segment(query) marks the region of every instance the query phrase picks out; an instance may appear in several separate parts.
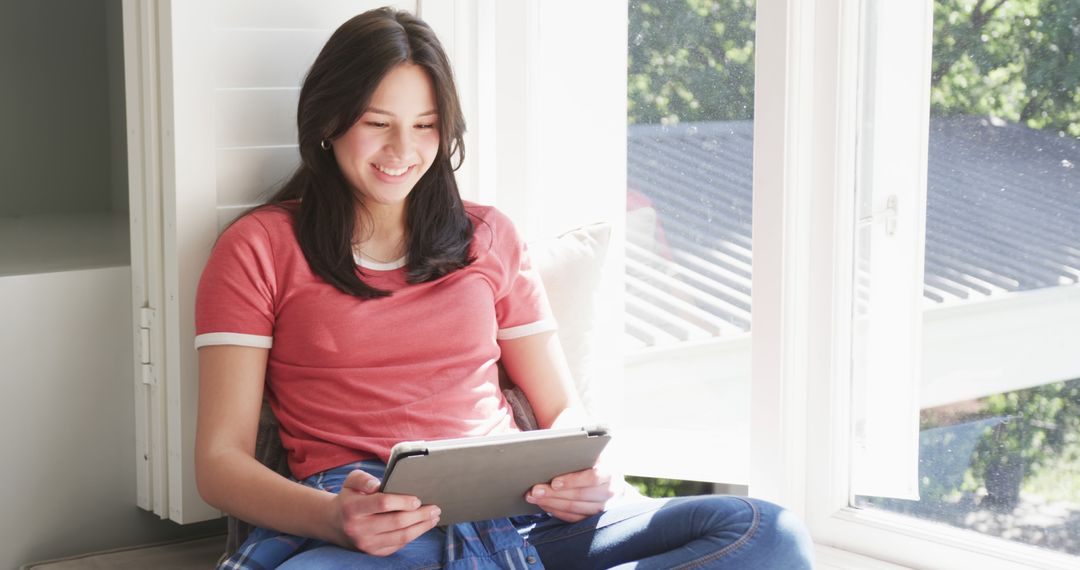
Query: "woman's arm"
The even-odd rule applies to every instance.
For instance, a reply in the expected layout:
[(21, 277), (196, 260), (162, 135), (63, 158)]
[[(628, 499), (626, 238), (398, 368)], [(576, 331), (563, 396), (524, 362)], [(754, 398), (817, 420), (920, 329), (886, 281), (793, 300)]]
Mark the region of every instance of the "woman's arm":
[(499, 341), (501, 352), (501, 361), (511, 379), (525, 393), (540, 427), (545, 428), (556, 426), (582, 425), (588, 422), (588, 415), (585, 411), (573, 382), (558, 336), (553, 330), (516, 339)]
[[(531, 405), (541, 428), (588, 424), (590, 420), (577, 393), (556, 332), (547, 332), (511, 340), (499, 341), (502, 351), (501, 360), (507, 372), (516, 385), (522, 389)], [(601, 512), (612, 498), (623, 493), (625, 484), (621, 476), (612, 473), (601, 464), (590, 469), (558, 476), (551, 483), (534, 486), (526, 499), (560, 519), (573, 522)]]
[(199, 399), (196, 444), (196, 477), (200, 494), (211, 505), (257, 526), (275, 529), (286, 533), (320, 539), (378, 555), (391, 554), (438, 523), (438, 510), (434, 507), (419, 508), (419, 502), (415, 497), (376, 493), (378, 480), (360, 470), (349, 474), (339, 495), (304, 486), (281, 476), (254, 459), (255, 443), (268, 353), (267, 349), (233, 346), (208, 346), (199, 349)]

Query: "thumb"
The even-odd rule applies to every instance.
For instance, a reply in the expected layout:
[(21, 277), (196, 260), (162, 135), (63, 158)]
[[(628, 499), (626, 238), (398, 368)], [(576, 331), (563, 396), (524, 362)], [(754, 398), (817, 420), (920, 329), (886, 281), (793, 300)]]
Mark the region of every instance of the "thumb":
[(350, 472), (343, 483), (342, 488), (347, 489), (364, 494), (370, 494), (376, 492), (379, 488), (380, 484), (380, 480), (372, 475), (361, 470), (357, 469)]

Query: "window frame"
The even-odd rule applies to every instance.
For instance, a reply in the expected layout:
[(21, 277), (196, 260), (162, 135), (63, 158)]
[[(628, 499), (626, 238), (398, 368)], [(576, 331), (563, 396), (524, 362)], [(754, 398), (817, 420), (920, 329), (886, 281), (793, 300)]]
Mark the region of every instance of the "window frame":
[[(857, 152), (857, 112), (860, 14), (863, 0), (759, 0), (758, 9), (754, 213), (753, 415), (750, 495), (777, 501), (804, 516), (817, 544), (912, 567), (1074, 568), (1077, 557), (885, 512), (852, 508), (851, 395), (853, 265), (855, 212), (854, 195)], [(930, 34), (924, 29), (925, 43), (911, 57), (921, 57), (929, 70)], [(922, 0), (924, 10), (933, 0)]]
[[(1042, 568), (1067, 568), (1075, 557), (890, 514), (851, 508), (851, 389), (853, 268), (855, 240), (860, 12), (865, 0), (758, 0), (754, 156), (754, 299), (750, 495), (782, 503), (806, 519), (821, 550), (844, 559), (861, 554), (877, 560), (921, 567), (960, 566), (1015, 568), (1017, 563)], [(543, 15), (575, 8), (567, 1), (543, 2), (525, 0), (509, 5), (484, 1), (474, 4), (455, 1), (453, 31), (476, 21), (480, 41), (457, 53), (456, 69), (474, 79), (477, 99), (497, 103), (486, 124), (481, 113), (477, 139), (498, 146), (482, 148), (475, 174), (481, 195), (515, 213), (529, 232), (549, 232), (565, 223), (553, 209), (536, 209), (548, 188), (536, 178), (536, 157), (527, 156), (552, 144), (541, 128), (558, 110), (535, 99), (534, 90), (557, 75), (544, 72), (537, 52), (548, 36), (576, 37), (557, 25), (542, 25)], [(931, 46), (928, 30), (922, 50), (914, 53), (928, 72)], [(626, 23), (625, 12), (596, 8), (600, 15)], [(587, 65), (616, 61), (612, 53), (588, 59)], [(603, 26), (602, 37), (623, 40), (610, 25)], [(608, 267), (622, 274), (621, 260)], [(925, 148), (918, 168), (925, 173)], [(524, 164), (524, 169), (507, 168), (505, 164)], [(526, 95), (506, 100), (506, 92)], [(484, 59), (493, 45), (496, 57)], [(437, 13), (424, 11), (429, 22)]]

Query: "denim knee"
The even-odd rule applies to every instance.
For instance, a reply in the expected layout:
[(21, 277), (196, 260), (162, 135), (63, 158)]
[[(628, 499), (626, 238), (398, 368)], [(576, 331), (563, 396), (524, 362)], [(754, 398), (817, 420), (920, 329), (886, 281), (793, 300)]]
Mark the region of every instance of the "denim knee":
[(813, 544), (806, 525), (792, 512), (770, 502), (751, 498), (714, 495), (671, 499), (675, 503), (686, 501), (688, 521), (703, 536), (712, 536), (719, 549), (686, 568), (753, 568), (757, 570), (797, 570), (813, 568)]
[(760, 518), (757, 541), (769, 554), (769, 564), (761, 567), (793, 569), (812, 568), (814, 555), (813, 544), (809, 531), (803, 521), (792, 512), (780, 506), (767, 501), (756, 499), (748, 499), (755, 506)]

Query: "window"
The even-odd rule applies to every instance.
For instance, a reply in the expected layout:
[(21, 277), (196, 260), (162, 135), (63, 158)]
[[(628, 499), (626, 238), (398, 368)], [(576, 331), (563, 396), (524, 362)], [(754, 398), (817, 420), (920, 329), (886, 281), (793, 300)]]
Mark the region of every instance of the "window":
[(1080, 9), (1053, 2), (978, 2), (939, 0), (935, 3), (927, 184), (925, 259), (921, 314), (923, 322), (918, 483), (918, 496), (907, 499), (855, 496), (855, 506), (880, 509), (1080, 556), (1075, 526), (1080, 519), (1080, 387), (1080, 364), (1074, 354), (1080, 335), (1080, 254), (1080, 177), (1073, 164), (1080, 155), (1080, 95), (1067, 51), (1080, 43)]
[[(998, 408), (1036, 398), (1033, 393), (1002, 394), (1048, 383), (1059, 411), (1065, 411), (1075, 358), (1050, 357), (1061, 340), (1075, 346), (1077, 330), (1054, 320), (1075, 304), (1076, 266), (1050, 263), (1028, 247), (1030, 236), (1055, 234), (1048, 249), (1062, 263), (1076, 239), (1076, 228), (1031, 220), (1033, 204), (1047, 201), (1047, 189), (1003, 208), (1002, 186), (1019, 189), (1044, 176), (1048, 167), (1006, 166), (1039, 144), (1007, 142), (1008, 151), (995, 157), (995, 138), (1014, 132), (1026, 102), (1013, 115), (976, 106), (997, 101), (1013, 107), (1019, 87), (1007, 75), (1023, 73), (1024, 49), (991, 47), (1006, 69), (980, 68), (954, 51), (963, 79), (950, 82), (941, 50), (954, 48), (940, 22), (962, 27), (965, 12), (1031, 9), (1035, 2), (961, 2), (948, 11), (927, 2), (874, 2), (814, 2), (810, 8), (778, 7), (766, 33), (787, 30), (786, 75), (772, 87), (785, 90), (785, 137), (799, 175), (771, 192), (780, 196), (773, 208), (795, 221), (794, 232), (813, 243), (781, 250), (809, 254), (805, 271), (785, 267), (779, 292), (763, 300), (756, 286), (757, 306), (780, 302), (780, 342), (762, 334), (755, 317), (755, 352), (781, 359), (779, 380), (763, 377), (780, 395), (755, 397), (755, 412), (776, 401), (794, 410), (795, 427), (777, 429), (767, 441), (788, 449), (776, 454), (758, 453), (754, 472), (771, 484), (766, 490), (785, 503), (804, 504), (816, 542), (915, 567), (1075, 568), (1076, 557), (924, 520), (969, 515), (960, 508), (948, 512), (926, 505), (955, 506), (966, 487), (970, 504), (985, 497), (968, 478), (971, 466), (991, 461), (977, 440), (1002, 431)], [(1019, 287), (1021, 265), (1041, 266), (1043, 289)], [(951, 96), (977, 103), (963, 111), (944, 113), (943, 84)], [(979, 45), (1008, 40), (1001, 27), (992, 24), (976, 37)], [(892, 262), (905, 266), (905, 274), (889, 278)], [(1029, 135), (1042, 126), (1029, 120), (1020, 128)], [(960, 492), (940, 490), (960, 478)], [(785, 476), (768, 480), (768, 468), (779, 469)], [(985, 118), (952, 127), (973, 113)], [(1000, 464), (1025, 454), (998, 454)], [(901, 328), (882, 327), (880, 319), (892, 319)], [(1023, 534), (1016, 525), (998, 534)], [(984, 79), (1002, 91), (982, 90)], [(1046, 440), (1049, 422), (1037, 422)], [(922, 509), (923, 519), (901, 514)], [(1024, 80), (1030, 82), (1046, 76), (1045, 70)], [(972, 92), (962, 96), (956, 89), (965, 84)], [(881, 368), (892, 361), (901, 371)]]
[[(623, 436), (633, 439), (636, 447), (651, 450), (629, 458), (629, 473), (746, 484), (749, 450), (749, 403), (752, 254), (751, 247), (755, 0), (720, 1), (636, 0), (629, 2), (628, 63), (627, 203), (624, 422)], [(708, 455), (695, 451), (704, 448), (715, 450)]]

